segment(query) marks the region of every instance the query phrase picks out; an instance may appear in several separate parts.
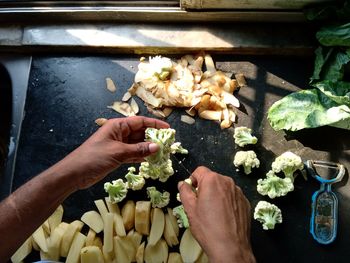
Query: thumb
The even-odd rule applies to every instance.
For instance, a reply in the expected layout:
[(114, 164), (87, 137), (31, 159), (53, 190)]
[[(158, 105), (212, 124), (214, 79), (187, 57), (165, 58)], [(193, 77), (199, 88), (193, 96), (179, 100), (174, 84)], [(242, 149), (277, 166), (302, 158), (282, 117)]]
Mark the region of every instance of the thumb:
[(183, 205), (187, 214), (191, 213), (193, 210), (195, 206), (197, 198), (196, 194), (192, 189), (192, 188), (188, 183), (181, 181), (178, 184), (178, 189), (180, 194), (180, 198)]
[(131, 144), (125, 144), (124, 147), (123, 155), (125, 155), (121, 158), (124, 159), (124, 162), (132, 161), (141, 160), (145, 157), (146, 157), (158, 151), (159, 150), (159, 146), (155, 143), (145, 142), (139, 142), (141, 143)]

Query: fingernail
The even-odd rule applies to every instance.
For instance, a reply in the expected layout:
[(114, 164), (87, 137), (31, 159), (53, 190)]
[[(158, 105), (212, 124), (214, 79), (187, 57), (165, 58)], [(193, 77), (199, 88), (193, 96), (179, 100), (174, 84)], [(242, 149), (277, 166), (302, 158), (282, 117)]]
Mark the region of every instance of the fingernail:
[(154, 143), (150, 143), (148, 147), (149, 147), (149, 149), (150, 153), (154, 153), (158, 151), (159, 147), (158, 144)]
[(179, 191), (184, 182), (183, 181), (179, 181), (177, 186), (178, 188)]

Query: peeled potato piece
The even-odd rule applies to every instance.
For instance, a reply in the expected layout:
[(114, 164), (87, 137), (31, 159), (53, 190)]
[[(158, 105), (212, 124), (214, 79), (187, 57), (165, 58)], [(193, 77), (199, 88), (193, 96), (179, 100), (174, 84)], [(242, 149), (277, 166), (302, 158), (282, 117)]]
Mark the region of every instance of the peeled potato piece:
[(135, 230), (139, 233), (143, 235), (149, 235), (150, 227), (150, 220), (151, 206), (151, 202), (149, 201), (138, 201), (136, 202), (135, 213)]
[(103, 255), (99, 247), (95, 246), (87, 246), (83, 248), (82, 248), (80, 252), (80, 262), (83, 263), (95, 263), (104, 262)]
[(181, 256), (184, 262), (195, 262), (199, 257), (202, 252), (202, 249), (198, 243), (193, 236), (189, 228), (187, 228), (183, 234), (182, 238), (181, 239), (179, 248)]
[(148, 244), (152, 246), (153, 245), (154, 245), (159, 241), (162, 236), (164, 231), (165, 221), (164, 213), (163, 213), (162, 209), (158, 208), (154, 208), (153, 210), (152, 223), (149, 238)]

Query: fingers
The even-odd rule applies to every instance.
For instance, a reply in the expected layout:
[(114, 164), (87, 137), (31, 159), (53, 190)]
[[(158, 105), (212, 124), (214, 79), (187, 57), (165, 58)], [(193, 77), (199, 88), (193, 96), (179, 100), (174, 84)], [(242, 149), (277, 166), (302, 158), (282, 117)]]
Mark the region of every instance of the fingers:
[(190, 177), (191, 180), (193, 185), (196, 187), (200, 184), (204, 177), (208, 175), (209, 173), (213, 173), (212, 172), (209, 168), (202, 166), (199, 167), (195, 169), (195, 170)]
[(123, 144), (122, 147), (124, 148), (122, 152), (123, 152), (123, 156), (120, 156), (119, 159), (121, 159), (121, 162), (129, 162), (142, 161), (144, 157), (146, 157), (158, 151), (159, 150), (159, 146), (157, 144), (148, 142), (139, 142), (141, 143), (131, 144)]
[(196, 198), (196, 193), (194, 193), (191, 186), (187, 183), (183, 182), (179, 182), (178, 187), (179, 192), (181, 201), (184, 207), (186, 212), (194, 211), (193, 210), (193, 209), (195, 205), (197, 197)]
[(170, 127), (169, 124), (163, 121), (157, 119), (144, 117), (142, 116), (136, 116), (132, 117), (124, 118), (123, 121), (126, 121), (128, 124), (132, 132), (133, 131), (138, 131), (139, 129), (146, 128), (155, 128), (159, 129), (164, 128), (168, 128)]

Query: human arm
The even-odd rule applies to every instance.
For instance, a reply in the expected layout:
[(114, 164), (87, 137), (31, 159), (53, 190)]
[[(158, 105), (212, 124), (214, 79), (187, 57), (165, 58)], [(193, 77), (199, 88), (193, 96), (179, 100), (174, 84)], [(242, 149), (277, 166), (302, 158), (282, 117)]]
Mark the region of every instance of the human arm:
[[(224, 176), (218, 174), (205, 167), (200, 167), (195, 170), (191, 176), (192, 186), (184, 182), (179, 183), (180, 197), (190, 222), (190, 228), (193, 235), (200, 244), (208, 256), (210, 262), (216, 263), (233, 262), (256, 262), (250, 244), (250, 204), (240, 189), (231, 178)], [(193, 192), (192, 187), (198, 187), (197, 194)]]
[(158, 145), (147, 142), (144, 142), (144, 132), (147, 127), (164, 128), (169, 128), (168, 124), (158, 120), (142, 117), (132, 117), (128, 118), (111, 119), (79, 147), (59, 162), (37, 176), (19, 188), (7, 198), (0, 203), (0, 236), (7, 237), (0, 240), (0, 257), (5, 263), (15, 251), (51, 214), (69, 195), (78, 190), (87, 188), (104, 178), (106, 175), (124, 163), (130, 163), (141, 162), (145, 156), (152, 154), (158, 150)]

